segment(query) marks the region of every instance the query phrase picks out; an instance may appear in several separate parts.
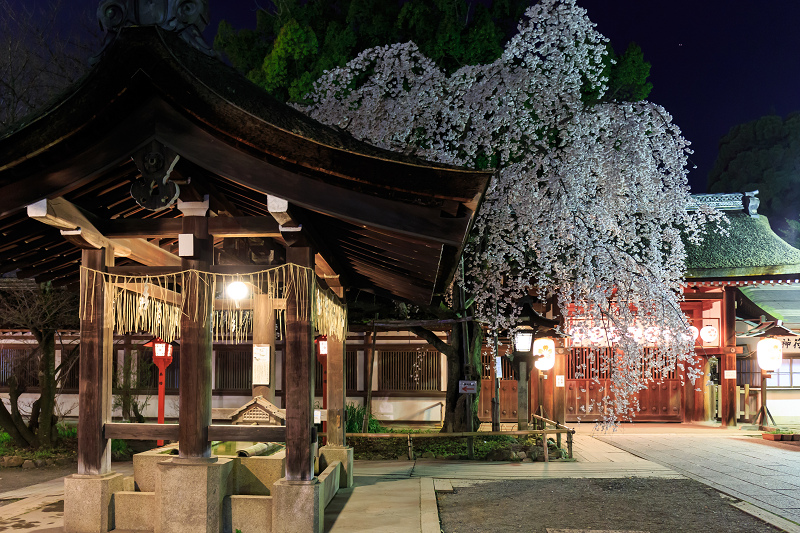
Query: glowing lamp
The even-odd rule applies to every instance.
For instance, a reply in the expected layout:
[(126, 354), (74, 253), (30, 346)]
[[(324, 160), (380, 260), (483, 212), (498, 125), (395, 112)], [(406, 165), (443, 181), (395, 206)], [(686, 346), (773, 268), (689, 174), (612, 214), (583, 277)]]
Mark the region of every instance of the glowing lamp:
[(226, 289), (226, 293), (229, 298), (235, 300), (239, 300), (243, 299), (247, 297), (249, 292), (246, 285), (240, 281), (235, 281), (227, 285)]
[(775, 371), (780, 368), (782, 361), (782, 346), (780, 341), (773, 338), (764, 338), (757, 343), (757, 357), (758, 363), (761, 369), (768, 372)]
[(716, 341), (719, 336), (717, 328), (713, 326), (709, 325), (704, 327), (699, 331), (699, 335), (702, 340), (706, 343), (712, 343)]
[(548, 370), (554, 367), (555, 361), (555, 344), (553, 340), (548, 338), (539, 338), (541, 339), (536, 339), (533, 345), (533, 352), (536, 359), (534, 362), (535, 367), (540, 370)]
[(168, 343), (157, 337), (144, 344), (144, 346), (153, 348), (153, 360), (158, 366), (158, 361), (164, 360), (165, 358), (169, 358), (171, 363), (173, 348), (172, 344)]
[(320, 355), (327, 355), (328, 353), (328, 344), (327, 340), (319, 340), (319, 349)]
[(517, 352), (530, 353), (532, 347), (534, 336), (534, 332), (532, 329), (525, 327), (521, 327), (515, 331), (513, 338), (514, 342), (514, 350)]
[(699, 329), (694, 326), (689, 326), (688, 330), (694, 343), (697, 339), (699, 335)]

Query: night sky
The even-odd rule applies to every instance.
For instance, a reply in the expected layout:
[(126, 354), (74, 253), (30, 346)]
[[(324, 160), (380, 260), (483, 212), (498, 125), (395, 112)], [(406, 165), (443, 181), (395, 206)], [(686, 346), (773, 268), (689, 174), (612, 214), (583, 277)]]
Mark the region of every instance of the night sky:
[[(764, 2), (737, 0), (578, 0), (579, 5), (585, 7), (600, 32), (610, 39), (618, 53), (622, 53), (631, 41), (637, 42), (652, 65), (650, 81), (655, 85), (649, 99), (662, 105), (671, 113), (696, 152), (691, 158), (689, 178), (693, 192), (705, 192), (707, 175), (716, 158), (718, 140), (733, 126), (773, 112), (783, 116), (800, 108), (800, 3), (792, 0), (768, 0)], [(219, 21), (224, 17), (238, 27), (255, 27), (255, 12), (258, 5), (268, 4), (268, 0), (211, 0), (211, 23), (205, 34), (212, 41)], [(67, 0), (73, 14), (94, 24), (98, 0)], [(46, 5), (45, 0), (11, 0), (12, 4)]]

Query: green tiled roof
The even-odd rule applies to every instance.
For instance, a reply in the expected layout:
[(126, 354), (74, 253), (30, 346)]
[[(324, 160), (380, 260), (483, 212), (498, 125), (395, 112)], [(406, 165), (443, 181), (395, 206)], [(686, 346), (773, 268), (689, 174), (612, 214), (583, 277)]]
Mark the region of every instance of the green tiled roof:
[(707, 233), (702, 244), (698, 246), (687, 243), (687, 278), (717, 278), (787, 274), (800, 274), (800, 250), (792, 247), (773, 232), (766, 218), (760, 215), (753, 217), (743, 212), (725, 212), (730, 222), (727, 235), (711, 230)]

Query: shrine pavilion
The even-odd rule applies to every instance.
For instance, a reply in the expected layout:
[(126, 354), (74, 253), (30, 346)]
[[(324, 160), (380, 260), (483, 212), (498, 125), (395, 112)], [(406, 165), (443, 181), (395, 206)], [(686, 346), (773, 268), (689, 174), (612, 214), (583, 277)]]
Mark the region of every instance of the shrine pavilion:
[[(352, 485), (352, 449), (347, 448), (344, 430), (345, 389), (344, 342), (348, 333), (344, 291), (367, 291), (428, 305), (448, 287), (491, 174), (427, 162), (372, 147), (312, 120), (274, 99), (220, 61), (199, 37), (208, 19), (207, 2), (103, 2), (98, 13), (108, 41), (94, 68), (47, 107), (17, 124), (0, 142), (0, 224), (3, 234), (0, 270), (40, 281), (81, 286), (78, 474), (66, 479), (65, 526), (67, 532), (105, 532), (119, 523), (126, 510), (136, 509), (145, 529), (163, 532), (229, 531), (231, 518), (256, 513), (266, 517), (259, 531), (321, 531), (325, 504), (340, 486)], [(180, 344), (179, 424), (114, 424), (111, 420), (112, 334), (139, 331)], [(249, 338), (261, 348), (268, 366), (257, 392), (267, 400), (275, 400), (274, 348), (276, 332), (283, 342), (285, 426), (212, 424), (212, 342), (220, 336)], [(284, 473), (260, 500), (235, 492), (242, 466), (233, 459), (211, 455), (211, 440), (286, 442)], [(111, 438), (178, 440), (179, 455), (159, 461), (153, 491), (136, 491), (110, 467)], [(313, 409), (316, 335), (327, 335), (327, 445), (317, 453)], [(227, 296), (226, 286), (242, 283), (245, 296)], [(315, 475), (315, 460), (329, 464), (324, 474)]]

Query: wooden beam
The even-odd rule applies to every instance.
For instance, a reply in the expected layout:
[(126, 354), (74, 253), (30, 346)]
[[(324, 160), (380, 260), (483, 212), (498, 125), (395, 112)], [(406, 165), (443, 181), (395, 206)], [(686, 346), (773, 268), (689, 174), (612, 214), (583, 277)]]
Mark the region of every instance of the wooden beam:
[[(124, 238), (152, 238), (175, 237), (182, 232), (182, 223), (180, 218), (132, 219), (131, 218), (108, 220), (102, 224), (104, 235), (109, 238), (119, 239)], [(273, 217), (214, 217), (209, 219), (209, 233), (217, 238), (250, 237), (280, 237), (279, 223)]]
[(150, 238), (175, 237), (182, 232), (182, 223), (181, 218), (172, 218), (162, 217), (158, 218), (141, 219), (123, 218), (108, 220), (99, 225), (105, 235), (109, 238)]
[(179, 425), (173, 424), (139, 423), (135, 424), (127, 423), (106, 423), (104, 426), (104, 438), (111, 439), (142, 440), (166, 440), (177, 441), (179, 437)]
[(209, 440), (218, 441), (259, 442), (286, 442), (286, 434), (287, 428), (282, 426), (233, 425), (211, 425), (209, 428)]
[[(253, 326), (252, 339), (253, 345), (267, 345), (269, 350), (268, 367), (266, 383), (262, 380), (252, 384), (252, 391), (253, 397), (261, 396), (271, 403), (275, 403), (276, 382), (275, 363), (275, 333), (276, 317), (274, 301), (264, 294), (252, 294), (253, 308)], [(253, 363), (255, 369), (256, 362), (254, 358)]]
[(346, 446), (345, 422), (346, 408), (346, 372), (345, 355), (346, 351), (345, 340), (332, 336), (327, 337), (328, 353), (326, 360), (327, 368), (327, 445), (340, 446)]
[[(286, 415), (286, 468), (285, 473), (287, 481), (311, 481), (314, 477), (314, 459), (312, 439), (315, 359), (314, 355), (313, 330), (310, 317), (300, 318), (299, 307), (311, 303), (300, 301), (310, 296), (300, 291), (289, 291), (285, 321), (286, 335), (285, 361), (286, 377), (284, 384)], [(289, 247), (287, 251), (287, 261), (302, 266), (313, 268), (314, 254), (310, 247)]]
[[(194, 256), (183, 259), (182, 267), (187, 270), (196, 269), (189, 274), (184, 292), (185, 298), (181, 318), (180, 388), (179, 405), (179, 454), (181, 458), (209, 458), (211, 454), (208, 429), (211, 422), (212, 338), (210, 322), (202, 314), (211, 308), (214, 296), (202, 272), (207, 270), (213, 258), (213, 241), (208, 234), (208, 218), (200, 216), (189, 216), (183, 218), (182, 234), (193, 234), (198, 244)], [(199, 279), (190, 279), (196, 275)]]
[(735, 299), (736, 287), (728, 286), (723, 289), (721, 332), (721, 349), (722, 353), (719, 357), (720, 389), (720, 397), (719, 401), (720, 407), (721, 425), (724, 427), (731, 426), (735, 427), (738, 416), (738, 398), (735, 392), (736, 381), (736, 337), (735, 326), (736, 318)]
[(72, 243), (81, 248), (113, 248), (115, 255), (129, 258), (146, 265), (171, 266), (180, 265), (180, 258), (143, 239), (110, 239), (99, 231), (85, 213), (76, 206), (63, 198), (57, 198), (50, 200), (46, 199), (27, 206), (27, 212), (29, 217), (61, 230), (63, 236)]
[(153, 284), (135, 283), (111, 283), (114, 287), (130, 291), (139, 294), (144, 294), (146, 289), (149, 297), (158, 300), (165, 302), (172, 305), (181, 305), (183, 300), (180, 294), (176, 292)]
[(685, 301), (700, 300), (723, 300), (723, 292), (717, 292), (713, 293), (709, 292), (705, 293), (689, 292), (685, 292), (684, 295)]
[[(103, 285), (102, 277), (94, 276), (87, 272), (81, 278), (80, 288), (82, 301), (87, 310), (87, 315), (82, 318), (80, 322), (79, 408), (80, 416), (78, 427), (78, 475), (96, 475), (108, 473), (111, 467), (111, 449), (110, 442), (103, 434), (103, 425), (111, 419), (111, 378), (113, 337), (107, 307), (111, 305), (109, 296)], [(103, 248), (95, 250), (83, 250), (82, 255), (82, 264), (91, 270), (103, 271), (108, 264), (113, 264), (113, 255), (109, 249)]]
[(127, 247), (130, 251), (128, 258), (136, 261), (144, 265), (157, 266), (179, 266), (181, 263), (178, 256), (158, 246), (143, 239), (112, 239), (111, 241), (116, 246), (120, 245)]
[[(222, 441), (285, 442), (286, 428), (281, 426), (220, 425), (209, 425), (208, 431), (209, 442), (216, 441)], [(104, 428), (104, 437), (108, 439), (147, 440), (168, 440), (177, 441), (179, 437), (179, 424), (163, 424), (147, 423), (139, 424), (117, 423), (105, 423)]]
[(156, 276), (173, 274), (181, 271), (181, 266), (167, 267), (132, 265), (124, 265), (126, 266), (110, 267), (107, 269), (109, 274), (124, 276)]

